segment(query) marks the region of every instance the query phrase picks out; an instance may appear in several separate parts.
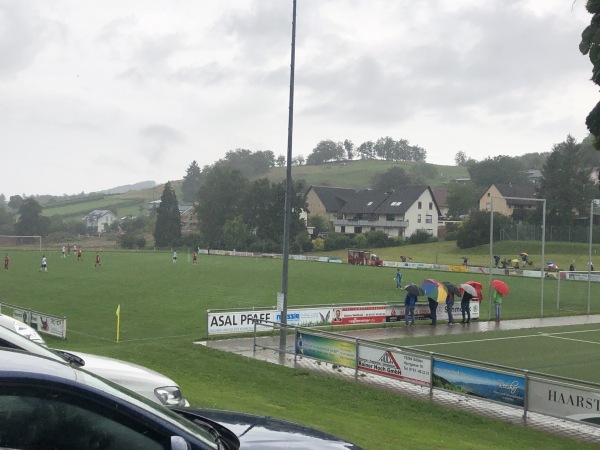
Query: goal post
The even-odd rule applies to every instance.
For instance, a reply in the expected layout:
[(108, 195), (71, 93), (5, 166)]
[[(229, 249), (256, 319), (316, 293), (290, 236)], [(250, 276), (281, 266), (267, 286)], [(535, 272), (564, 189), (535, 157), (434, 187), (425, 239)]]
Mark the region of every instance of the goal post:
[(42, 250), (42, 236), (35, 236), (13, 235), (0, 235), (0, 248), (38, 248), (41, 253)]
[(560, 271), (556, 273), (557, 277), (557, 310), (572, 310), (579, 313), (590, 313), (590, 306), (589, 283), (600, 283), (600, 271)]

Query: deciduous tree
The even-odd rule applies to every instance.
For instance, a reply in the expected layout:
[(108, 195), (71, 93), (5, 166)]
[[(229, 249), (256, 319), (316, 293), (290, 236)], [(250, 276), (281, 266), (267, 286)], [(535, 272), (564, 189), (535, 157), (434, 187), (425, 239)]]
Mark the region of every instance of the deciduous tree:
[(590, 178), (591, 168), (583, 163), (581, 144), (577, 143), (573, 137), (568, 135), (566, 141), (555, 145), (552, 152), (547, 159), (542, 170), (542, 178), (539, 184), (539, 196), (546, 199), (547, 220), (549, 225), (570, 225), (576, 213), (584, 213), (588, 210), (594, 195), (594, 186)]
[(50, 223), (50, 219), (41, 215), (42, 208), (38, 202), (32, 197), (24, 199), (18, 210), (19, 217), (16, 224), (15, 229), (17, 235), (28, 236), (45, 236), (49, 233)]
[[(579, 48), (582, 54), (588, 54), (593, 67), (591, 80), (596, 84), (600, 86), (600, 0), (587, 0), (586, 4), (586, 8), (589, 13), (593, 15), (589, 26), (585, 28), (582, 34), (582, 39)], [(600, 103), (599, 101), (586, 118), (586, 124), (588, 129), (595, 138), (594, 146), (600, 150)]]

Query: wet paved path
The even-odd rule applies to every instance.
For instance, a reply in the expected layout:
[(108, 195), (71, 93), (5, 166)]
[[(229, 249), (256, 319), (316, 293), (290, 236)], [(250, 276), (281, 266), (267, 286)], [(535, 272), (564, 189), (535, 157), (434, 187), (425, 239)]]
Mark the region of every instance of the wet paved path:
[[(293, 336), (287, 338), (285, 358), (281, 359), (277, 350), (279, 343), (279, 336), (257, 337), (257, 343), (261, 348), (253, 349), (254, 338), (240, 338), (205, 341), (199, 343), (209, 347), (277, 364), (282, 364), (290, 367), (306, 369), (324, 374), (352, 380), (357, 383), (365, 384), (410, 397), (468, 411), (480, 415), (541, 430), (547, 432), (600, 444), (600, 427), (554, 418), (540, 414), (528, 412), (525, 420), (522, 409), (484, 401), (478, 399), (436, 389), (431, 396), (429, 388), (373, 374), (361, 372), (357, 378), (353, 369), (343, 368), (310, 359), (294, 358), (294, 347)], [(348, 330), (338, 334), (374, 341), (382, 341), (407, 337), (446, 335), (483, 332), (497, 330), (510, 330), (573, 325), (600, 324), (600, 315), (558, 317), (535, 319), (509, 320), (498, 322), (476, 321), (469, 324), (457, 324), (451, 327), (444, 323), (433, 326), (423, 324), (409, 327), (399, 325), (376, 329)]]

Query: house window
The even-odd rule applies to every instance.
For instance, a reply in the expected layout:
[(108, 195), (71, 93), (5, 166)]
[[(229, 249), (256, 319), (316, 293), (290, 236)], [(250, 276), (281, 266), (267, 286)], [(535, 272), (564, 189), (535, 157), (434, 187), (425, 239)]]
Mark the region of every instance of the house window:
[(357, 227), (353, 228), (355, 229), (355, 234), (361, 234), (362, 232), (362, 227)]
[(431, 224), (432, 222), (432, 215), (426, 215), (426, 223), (427, 223)]
[(429, 210), (432, 210), (433, 208), (432, 209), (433, 203), (431, 202), (429, 202)]
[(491, 203), (489, 202), (487, 203), (486, 204), (486, 208), (488, 211), (491, 210)]
[(487, 196), (490, 197), (491, 195), (490, 191), (489, 193), (488, 191)]
[(422, 214), (418, 214), (417, 219), (417, 223), (421, 223), (422, 222), (421, 215)]
[(420, 200), (418, 203), (418, 209), (422, 209), (422, 203)]
[(425, 229), (426, 233), (430, 235), (433, 235), (433, 230), (431, 229)]
[(345, 226), (341, 226), (340, 231), (341, 233), (345, 233), (346, 232), (345, 230)]
[(393, 214), (387, 214), (386, 217), (386, 221), (394, 221), (395, 219), (395, 215)]

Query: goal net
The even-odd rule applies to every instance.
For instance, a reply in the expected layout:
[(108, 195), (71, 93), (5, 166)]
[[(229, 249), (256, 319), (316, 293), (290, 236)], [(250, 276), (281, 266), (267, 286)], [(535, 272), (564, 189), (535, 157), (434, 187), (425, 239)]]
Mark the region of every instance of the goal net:
[(29, 236), (7, 235), (0, 235), (0, 249), (39, 249), (41, 252), (42, 246), (42, 236)]
[(600, 271), (561, 271), (557, 273), (557, 295), (556, 304), (557, 310), (580, 314), (587, 314), (589, 305), (589, 313), (598, 313), (600, 310), (600, 303), (596, 300), (600, 292)]

